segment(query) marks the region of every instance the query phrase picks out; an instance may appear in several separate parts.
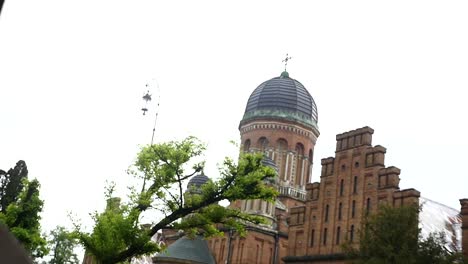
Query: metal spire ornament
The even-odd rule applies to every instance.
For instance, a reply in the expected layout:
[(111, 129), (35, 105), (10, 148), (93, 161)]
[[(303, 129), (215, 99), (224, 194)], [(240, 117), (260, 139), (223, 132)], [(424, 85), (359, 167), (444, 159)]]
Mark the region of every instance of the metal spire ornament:
[[(151, 100), (152, 99), (150, 94), (149, 93), (149, 89), (143, 97), (142, 97), (145, 102), (145, 104), (143, 108), (141, 109), (143, 113), (144, 116), (148, 110), (148, 104)], [(146, 84), (146, 87), (148, 87), (148, 84)]]
[[(158, 94), (157, 95), (157, 99), (155, 113), (155, 119), (153, 128), (152, 132), (151, 143), (152, 146), (154, 140), (156, 125), (158, 116), (159, 108), (160, 97), (159, 86), (158, 82), (154, 79), (152, 79), (151, 82), (146, 84), (145, 87), (148, 89), (146, 93), (142, 98), (144, 101), (144, 107), (140, 108), (145, 116), (148, 111), (149, 113), (149, 109), (152, 99), (152, 95), (150, 94), (150, 90), (154, 93)], [(156, 83), (156, 87), (154, 87), (153, 83)], [(156, 88), (156, 92), (154, 91)]]
[(285, 63), (285, 70), (283, 71), (286, 71), (288, 62), (291, 58), (292, 60), (292, 57), (288, 56), (288, 52), (286, 55), (286, 58), (282, 60), (284, 61), (281, 61)]

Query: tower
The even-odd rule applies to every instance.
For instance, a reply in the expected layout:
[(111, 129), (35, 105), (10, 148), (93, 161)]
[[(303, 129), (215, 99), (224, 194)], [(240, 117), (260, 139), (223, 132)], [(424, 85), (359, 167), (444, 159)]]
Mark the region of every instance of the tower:
[(297, 80), (290, 78), (289, 73), (285, 71), (279, 76), (266, 81), (259, 85), (250, 96), (247, 103), (244, 115), (239, 125), (241, 140), (241, 147), (243, 151), (258, 152), (264, 152), (276, 165), (278, 169), (278, 189), (280, 193), (279, 200), (288, 208), (302, 204), (305, 200), (305, 185), (311, 181), (314, 147), (319, 134), (317, 123), (318, 119), (317, 107), (313, 98), (304, 86)]
[(281, 259), (286, 256), (288, 245), (288, 229), (287, 218), (291, 208), (297, 206), (303, 206), (306, 200), (306, 185), (311, 181), (312, 163), (315, 143), (319, 135), (317, 124), (317, 107), (311, 95), (300, 82), (290, 77), (287, 71), (283, 71), (280, 76), (268, 80), (262, 83), (253, 91), (248, 100), (243, 117), (240, 122), (239, 127), (241, 139), (241, 152), (260, 152), (265, 154), (263, 164), (277, 169), (277, 178), (272, 183), (280, 194), (274, 203), (258, 200), (234, 201), (230, 206), (238, 208), (244, 212), (261, 216), (267, 220), (265, 224), (247, 226), (248, 233), (246, 238), (242, 238), (227, 230), (224, 238), (209, 240), (209, 246), (218, 263), (230, 263), (234, 264), (249, 263), (282, 263)]

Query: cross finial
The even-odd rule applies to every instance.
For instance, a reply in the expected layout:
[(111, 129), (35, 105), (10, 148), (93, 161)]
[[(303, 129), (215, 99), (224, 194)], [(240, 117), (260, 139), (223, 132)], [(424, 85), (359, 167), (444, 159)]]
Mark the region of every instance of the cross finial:
[(286, 70), (288, 61), (293, 57), (288, 56), (288, 52), (286, 55), (286, 57), (282, 62), (286, 63), (285, 64), (285, 72)]

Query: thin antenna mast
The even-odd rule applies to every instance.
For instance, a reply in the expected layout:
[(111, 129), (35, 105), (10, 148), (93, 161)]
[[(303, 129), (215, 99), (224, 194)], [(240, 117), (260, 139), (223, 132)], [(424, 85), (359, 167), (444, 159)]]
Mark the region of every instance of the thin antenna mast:
[[(153, 145), (156, 128), (157, 120), (159, 111), (160, 97), (159, 83), (153, 78), (152, 81), (156, 82), (157, 94), (157, 99), (155, 113), (155, 117), (154, 124), (152, 132), (151, 142), (150, 146), (152, 146)], [(143, 98), (146, 102), (145, 106), (146, 107), (142, 108), (143, 114), (144, 116), (148, 110), (146, 106), (151, 99), (151, 95), (149, 93), (149, 89), (148, 92), (143, 97)], [(143, 181), (142, 192), (145, 190), (147, 178), (145, 174)], [(147, 82), (146, 86), (147, 88), (150, 86)]]
[(160, 97), (159, 83), (155, 80), (157, 85), (157, 104), (155, 114), (154, 126), (153, 127), (151, 141), (151, 145), (153, 145), (154, 138), (156, 127), (158, 116), (159, 111)]

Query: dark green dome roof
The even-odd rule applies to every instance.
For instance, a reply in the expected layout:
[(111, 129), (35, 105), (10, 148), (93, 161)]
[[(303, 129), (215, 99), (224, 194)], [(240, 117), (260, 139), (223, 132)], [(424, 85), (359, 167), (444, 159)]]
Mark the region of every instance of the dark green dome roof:
[[(196, 237), (192, 239), (185, 236), (180, 238), (175, 242), (168, 247), (166, 251), (160, 254), (155, 257), (155, 263), (164, 262), (169, 262), (172, 260), (178, 260), (180, 261), (175, 263), (187, 263), (214, 264), (216, 263), (209, 249), (208, 244), (205, 240), (200, 237)], [(182, 262), (184, 261), (191, 261), (189, 262)]]
[(289, 73), (285, 71), (278, 77), (273, 78), (264, 82), (257, 87), (249, 97), (244, 115), (241, 124), (247, 121), (263, 118), (277, 118), (295, 121), (307, 126), (317, 127), (318, 116), (317, 111), (317, 107), (313, 98), (304, 86), (298, 81), (289, 77)]
[(278, 175), (278, 171), (279, 171), (277, 166), (275, 162), (269, 157), (265, 155), (264, 154), (262, 161), (262, 165), (273, 168), (276, 172)]
[(192, 186), (198, 188), (204, 184), (209, 181), (209, 177), (207, 176), (202, 172), (201, 174), (195, 176), (190, 179), (187, 185), (188, 188)]

